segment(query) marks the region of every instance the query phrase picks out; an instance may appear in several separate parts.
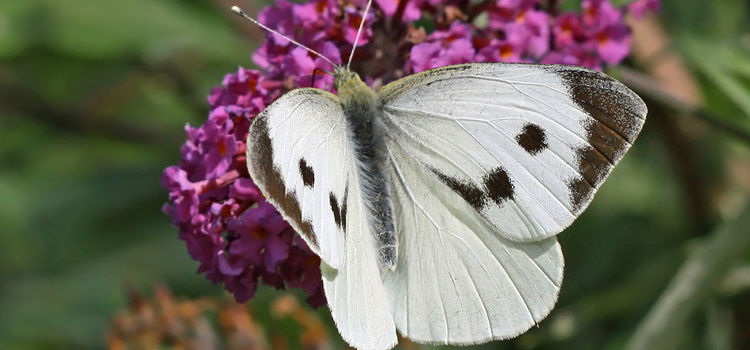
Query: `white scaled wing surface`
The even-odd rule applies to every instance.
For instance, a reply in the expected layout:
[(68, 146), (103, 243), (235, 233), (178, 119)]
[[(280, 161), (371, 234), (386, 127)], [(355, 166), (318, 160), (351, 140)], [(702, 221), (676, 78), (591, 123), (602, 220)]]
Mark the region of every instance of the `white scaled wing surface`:
[(397, 145), (391, 144), (388, 151), (391, 158), (390, 176), (396, 178), (390, 194), (394, 203), (394, 222), (401, 251), (395, 271), (386, 273), (385, 283), (396, 325), (402, 335), (419, 342), (450, 344), (471, 344), (512, 337), (525, 331), (548, 314), (556, 301), (563, 275), (563, 259), (559, 244), (554, 237), (539, 242), (527, 243), (514, 242), (501, 236), (444, 184)]
[(255, 118), (251, 126), (247, 142), (247, 161), (249, 173), (269, 202), (275, 206), (315, 252), (330, 266), (337, 268), (342, 264), (344, 249), (344, 224), (341, 213), (346, 211), (345, 200), (348, 195), (355, 195), (355, 188), (347, 183), (355, 170), (353, 159), (348, 146), (345, 120), (336, 96), (318, 89), (296, 89), (279, 98)]
[(563, 276), (563, 255), (554, 236), (565, 228), (582, 212), (601, 183), (632, 143), (644, 122), (646, 110), (641, 100), (621, 84), (601, 73), (573, 67), (494, 63), (457, 65), (415, 74), (385, 86), (379, 93), (381, 115), (380, 126), (384, 128), (387, 158), (385, 167), (389, 180), (395, 228), (400, 254), (394, 271), (383, 274), (396, 327), (402, 335), (419, 342), (450, 344), (471, 344), (512, 337), (522, 333), (547, 316), (556, 302)]
[[(366, 220), (358, 220), (350, 224), (346, 241), (346, 263), (336, 271), (325, 266), (321, 267), (325, 292), (333, 318), (344, 340), (358, 349), (365, 350), (380, 350), (392, 348), (397, 342), (395, 325), (390, 310), (386, 292), (381, 277), (373, 234)], [(365, 209), (361, 202), (350, 201), (349, 220), (356, 216), (363, 217)]]
[(632, 144), (645, 121), (646, 107), (639, 97), (620, 83), (600, 72), (569, 66), (489, 63), (450, 66), (412, 75), (385, 86), (380, 92), (383, 124), (390, 139), (389, 147), (401, 147), (407, 157), (415, 159), (437, 179), (449, 187), (503, 237), (514, 241), (529, 242), (551, 237), (566, 228), (585, 208), (602, 182)]
[(363, 204), (360, 181), (354, 159), (354, 147), (348, 137), (346, 120), (337, 96), (324, 91), (310, 88), (292, 90), (278, 99), (256, 117), (251, 126), (247, 143), (247, 162), (250, 175), (266, 197), (321, 258), (324, 286), (329, 307), (338, 328), (344, 339), (361, 349), (385, 349), (396, 344), (395, 327), (379, 271), (373, 233), (368, 225)]

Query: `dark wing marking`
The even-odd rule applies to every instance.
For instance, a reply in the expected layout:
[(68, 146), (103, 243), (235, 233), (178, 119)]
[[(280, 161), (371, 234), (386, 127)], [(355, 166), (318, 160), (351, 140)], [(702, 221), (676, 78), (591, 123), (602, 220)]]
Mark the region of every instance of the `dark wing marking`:
[(488, 204), (488, 200), (491, 200), (500, 206), (506, 200), (513, 198), (514, 188), (510, 178), (505, 170), (501, 167), (497, 167), (492, 169), (482, 177), (483, 189), (469, 180), (463, 180), (453, 177), (447, 175), (434, 168), (429, 168), (438, 178), (460, 196), (477, 211), (480, 212)]
[(265, 196), (273, 198), (279, 208), (291, 218), (299, 228), (299, 233), (302, 235), (318, 249), (318, 243), (310, 221), (302, 219), (302, 214), (298, 200), (295, 193), (288, 192), (279, 168), (274, 165), (273, 160), (273, 146), (268, 131), (266, 112), (264, 111), (255, 118), (253, 122), (252, 131), (248, 136), (252, 141), (253, 149), (250, 151), (256, 156), (248, 158), (248, 161), (252, 161), (255, 168), (259, 169), (266, 191)]
[(517, 143), (529, 153), (533, 155), (542, 151), (548, 147), (546, 134), (540, 126), (532, 123), (529, 123), (524, 126), (523, 130), (516, 138)]
[(488, 197), (499, 205), (506, 200), (513, 200), (514, 187), (506, 170), (501, 167), (496, 167), (483, 176), (483, 182), (485, 186)]
[(578, 170), (582, 177), (568, 181), (574, 211), (580, 212), (585, 204), (589, 202), (596, 189), (606, 177), (614, 166), (619, 161), (635, 139), (643, 125), (645, 112), (642, 103), (631, 91), (618, 88), (621, 84), (612, 78), (599, 72), (580, 70), (559, 69), (557, 73), (561, 76), (573, 101), (593, 119), (586, 126), (588, 145), (576, 150), (578, 165)]
[(476, 185), (470, 181), (464, 181), (447, 175), (434, 168), (429, 169), (444, 183), (463, 198), (468, 203), (476, 210), (480, 211), (486, 204), (487, 199), (485, 193)]
[[(526, 242), (548, 237), (562, 231), (584, 210), (603, 181), (633, 142), (644, 123), (647, 110), (641, 99), (625, 86), (602, 73), (579, 67), (540, 65), (491, 63), (478, 63), (441, 68), (412, 75), (383, 87), (379, 93), (387, 136), (428, 169), (440, 169), (432, 174), (474, 209), (481, 209), (483, 217), (507, 238)], [(508, 177), (507, 181), (496, 168), (501, 168)]]
[(304, 158), (301, 158), (299, 162), (299, 169), (301, 177), (305, 186), (313, 188), (315, 180), (315, 175), (312, 167), (308, 165)]

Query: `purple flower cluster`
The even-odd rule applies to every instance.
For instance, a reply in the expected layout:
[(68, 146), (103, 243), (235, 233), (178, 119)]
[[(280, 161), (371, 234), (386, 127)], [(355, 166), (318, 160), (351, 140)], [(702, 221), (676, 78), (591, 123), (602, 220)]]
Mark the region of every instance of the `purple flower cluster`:
[[(265, 41), (251, 57), (261, 70), (240, 69), (234, 74), (228, 74), (207, 99), (212, 109), (206, 122), (198, 128), (186, 126), (187, 142), (181, 147), (181, 164), (164, 169), (161, 183), (169, 192), (169, 200), (163, 209), (172, 219), (192, 258), (200, 263), (198, 270), (214, 283), (222, 283), (240, 303), (252, 298), (260, 281), (277, 288), (300, 287), (309, 295), (308, 302), (315, 307), (325, 303), (319, 266), (320, 260), (265, 199), (246, 172), (245, 141), (251, 119), (283, 93), (297, 87), (311, 86), (331, 90), (333, 78), (318, 71), (333, 69), (328, 62), (272, 34), (268, 34)], [(582, 13), (558, 11), (558, 0), (497, 0), (476, 3), (466, 0), (375, 0), (373, 8), (367, 16), (352, 66), (369, 85), (376, 87), (407, 74), (447, 65), (468, 62), (495, 62), (504, 61), (573, 64), (595, 68), (619, 63), (629, 52), (630, 35), (623, 18), (629, 11), (636, 18), (659, 8), (659, 0), (637, 0), (622, 8), (615, 7), (607, 0), (582, 0)], [(325, 0), (313, 0), (303, 3), (277, 0), (275, 5), (267, 7), (257, 16), (262, 23), (301, 42), (339, 64), (349, 57), (367, 0)], [(428, 34), (417, 22), (434, 29)]]
[[(614, 65), (623, 60), (629, 52), (630, 33), (624, 22), (624, 16), (629, 10), (638, 18), (648, 11), (659, 9), (659, 0), (636, 0), (626, 8), (617, 8), (607, 0), (582, 0), (582, 13), (570, 12), (559, 13), (556, 1), (524, 0), (498, 0), (485, 6), (480, 14), (487, 14), (485, 23), (469, 22), (456, 17), (446, 28), (436, 30), (422, 42), (412, 47), (407, 70), (416, 72), (452, 64), (472, 62), (521, 62), (576, 65), (599, 69), (605, 64)], [(477, 13), (469, 8), (468, 13)]]
[(308, 302), (316, 307), (325, 303), (319, 266), (320, 260), (264, 198), (247, 173), (245, 157), (245, 140), (251, 119), (283, 92), (282, 82), (268, 78), (257, 71), (240, 68), (236, 74), (227, 74), (221, 87), (214, 89), (208, 99), (212, 109), (206, 122), (198, 128), (186, 127), (188, 139), (182, 147), (180, 165), (167, 167), (163, 172), (162, 184), (169, 192), (169, 201), (162, 210), (172, 217), (173, 224), (180, 229), (180, 238), (185, 241), (189, 255), (200, 263), (198, 270), (214, 283), (223, 283), (239, 302), (249, 300), (255, 293), (259, 280), (277, 288), (300, 287), (309, 294)]

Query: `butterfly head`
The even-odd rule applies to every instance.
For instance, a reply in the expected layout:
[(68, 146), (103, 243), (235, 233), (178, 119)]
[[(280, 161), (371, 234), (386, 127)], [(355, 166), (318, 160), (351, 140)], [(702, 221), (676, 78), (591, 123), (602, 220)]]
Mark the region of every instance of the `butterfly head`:
[(357, 73), (353, 72), (344, 66), (336, 66), (334, 69), (334, 87), (339, 91), (354, 87), (358, 85), (364, 85)]
[(365, 84), (361, 79), (358, 74), (353, 72), (344, 66), (337, 66), (334, 70), (334, 86), (340, 99), (345, 111), (357, 114), (368, 114), (364, 111), (368, 111), (375, 107), (375, 102), (377, 97), (374, 91)]

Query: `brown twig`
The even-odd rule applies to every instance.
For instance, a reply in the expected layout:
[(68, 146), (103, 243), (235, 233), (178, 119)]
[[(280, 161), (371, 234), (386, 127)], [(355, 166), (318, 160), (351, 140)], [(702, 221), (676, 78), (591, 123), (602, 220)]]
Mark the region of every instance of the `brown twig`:
[(665, 108), (679, 113), (677, 114), (692, 116), (713, 127), (749, 145), (750, 145), (750, 133), (742, 128), (729, 122), (722, 118), (690, 102), (681, 99), (671, 94), (667, 91), (661, 88), (658, 82), (646, 75), (629, 68), (621, 66), (618, 70), (620, 80), (640, 95), (643, 96)]
[(397, 30), (401, 27), (403, 14), (409, 1), (410, 0), (400, 0), (396, 11), (393, 17), (392, 22), (392, 27)]
[(627, 344), (626, 349), (633, 350), (675, 348), (678, 344), (673, 343), (680, 337), (674, 336), (687, 329), (687, 323), (699, 307), (705, 303), (716, 290), (732, 263), (744, 256), (750, 249), (750, 237), (747, 233), (747, 228), (750, 223), (750, 210), (746, 209), (736, 218), (725, 223), (717, 229), (689, 256), (660, 297), (641, 323)]

